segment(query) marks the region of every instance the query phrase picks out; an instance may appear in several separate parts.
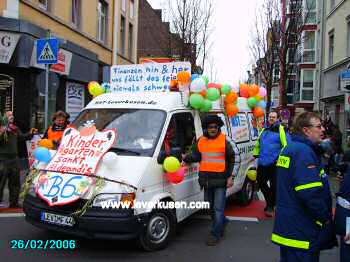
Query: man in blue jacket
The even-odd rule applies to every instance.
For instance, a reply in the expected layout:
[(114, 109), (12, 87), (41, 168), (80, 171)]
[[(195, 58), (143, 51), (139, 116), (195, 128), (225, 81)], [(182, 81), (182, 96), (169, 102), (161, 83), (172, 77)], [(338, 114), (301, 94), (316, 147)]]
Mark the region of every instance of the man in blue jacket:
[(266, 201), (265, 215), (270, 217), (273, 216), (273, 213), (276, 201), (276, 162), (281, 151), (283, 147), (285, 147), (290, 139), (289, 135), (286, 133), (284, 128), (278, 120), (279, 116), (277, 112), (273, 111), (268, 116), (269, 127), (262, 130), (259, 136), (253, 152), (254, 157), (258, 158), (257, 181), (260, 189), (263, 194)]
[(320, 250), (331, 248), (337, 244), (332, 217), (332, 199), (327, 176), (321, 164), (321, 159), (322, 149), (320, 145), (324, 130), (319, 117), (316, 113), (310, 112), (305, 112), (298, 116), (295, 122), (292, 140), (282, 151), (277, 162), (277, 202), (276, 215), (272, 237), (272, 241), (280, 246), (280, 250), (281, 262), (294, 262), (298, 261), (313, 262), (319, 261)]
[(346, 233), (346, 218), (350, 219), (350, 169), (348, 168), (347, 172), (344, 177), (339, 191), (337, 194), (337, 203), (335, 216), (336, 228), (337, 233), (340, 237), (340, 262), (346, 262), (350, 261), (350, 244), (345, 243), (350, 241), (350, 233)]

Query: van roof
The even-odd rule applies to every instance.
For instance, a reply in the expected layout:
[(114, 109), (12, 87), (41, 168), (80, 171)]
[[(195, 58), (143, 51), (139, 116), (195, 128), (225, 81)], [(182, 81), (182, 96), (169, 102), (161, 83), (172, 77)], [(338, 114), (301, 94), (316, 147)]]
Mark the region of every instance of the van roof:
[[(182, 92), (144, 92), (140, 93), (109, 93), (100, 95), (92, 100), (86, 107), (87, 109), (100, 108), (126, 108), (149, 109), (160, 109), (166, 111), (171, 111), (177, 109), (188, 109), (187, 105), (188, 103), (188, 95)], [(222, 101), (219, 100), (213, 103), (213, 111), (223, 111), (223, 98)], [(251, 110), (247, 107), (243, 108), (240, 108), (240, 111), (249, 111)], [(239, 100), (245, 100), (247, 99), (239, 96)], [(242, 103), (246, 105), (248, 103)]]

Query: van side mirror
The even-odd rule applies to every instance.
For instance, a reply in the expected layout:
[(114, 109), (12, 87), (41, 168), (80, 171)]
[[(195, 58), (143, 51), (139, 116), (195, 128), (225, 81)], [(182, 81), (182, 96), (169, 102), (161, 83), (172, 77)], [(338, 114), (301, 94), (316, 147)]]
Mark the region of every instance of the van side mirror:
[(180, 147), (175, 147), (173, 148), (172, 148), (169, 155), (166, 154), (165, 150), (161, 150), (157, 158), (158, 165), (159, 164), (163, 164), (164, 161), (166, 157), (171, 156), (172, 156), (176, 157), (181, 163), (182, 159), (182, 151)]

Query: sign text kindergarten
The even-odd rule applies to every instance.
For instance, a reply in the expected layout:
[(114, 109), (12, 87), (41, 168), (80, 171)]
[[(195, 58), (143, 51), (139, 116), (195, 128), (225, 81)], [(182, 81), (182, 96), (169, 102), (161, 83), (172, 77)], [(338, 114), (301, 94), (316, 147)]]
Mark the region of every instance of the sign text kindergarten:
[(102, 132), (97, 131), (92, 133), (87, 133), (83, 128), (80, 132), (73, 128), (69, 128), (64, 131), (62, 141), (57, 152), (45, 169), (45, 170), (50, 171), (64, 173), (75, 173), (89, 175), (94, 174), (102, 157), (110, 148), (114, 144), (116, 137), (116, 132), (113, 130), (106, 130)]
[(111, 67), (111, 92), (136, 92), (159, 91), (164, 91), (169, 90), (171, 80), (177, 80), (177, 74), (182, 71), (186, 71), (191, 72), (191, 66), (189, 62), (175, 62), (173, 63), (152, 63), (133, 65), (116, 65)]

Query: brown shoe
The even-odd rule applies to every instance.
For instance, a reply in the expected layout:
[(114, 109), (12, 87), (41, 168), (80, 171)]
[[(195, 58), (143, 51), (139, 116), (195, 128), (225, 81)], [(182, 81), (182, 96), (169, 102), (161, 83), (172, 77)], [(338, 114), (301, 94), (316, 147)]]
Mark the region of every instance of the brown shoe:
[(206, 242), (206, 245), (209, 246), (214, 246), (218, 244), (220, 240), (220, 239), (216, 237), (211, 234), (210, 234)]

